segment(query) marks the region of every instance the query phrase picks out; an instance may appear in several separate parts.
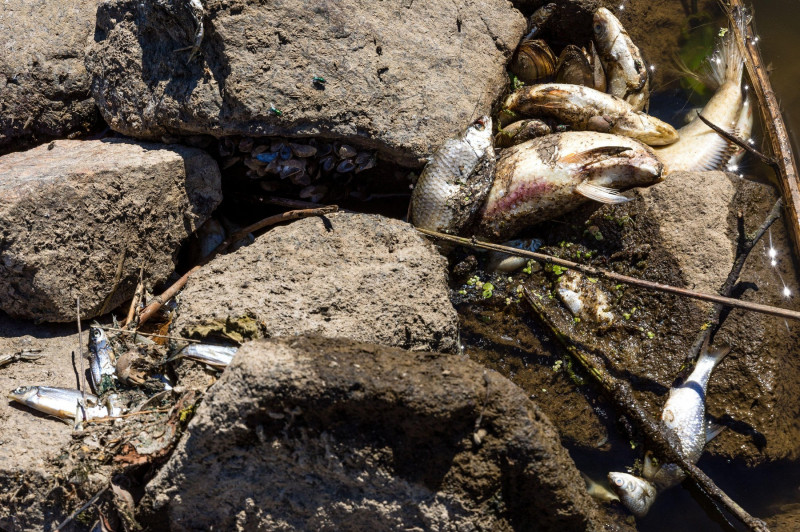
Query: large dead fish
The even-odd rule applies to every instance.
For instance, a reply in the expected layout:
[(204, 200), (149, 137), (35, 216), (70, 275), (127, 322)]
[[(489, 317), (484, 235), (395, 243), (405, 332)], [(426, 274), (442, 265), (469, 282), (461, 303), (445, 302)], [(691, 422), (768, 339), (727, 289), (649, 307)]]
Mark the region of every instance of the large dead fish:
[[(664, 430), (675, 435), (680, 444), (680, 452), (690, 463), (697, 463), (705, 445), (720, 432), (721, 428), (716, 426), (710, 427), (706, 417), (706, 389), (712, 372), (728, 353), (730, 349), (725, 347), (711, 350), (703, 350), (692, 372), (683, 384), (672, 388), (662, 411), (661, 424)], [(636, 516), (641, 517), (646, 514), (654, 501), (657, 493), (681, 483), (685, 476), (684, 472), (675, 464), (656, 465), (650, 453), (646, 454), (642, 477), (621, 473), (609, 473), (609, 479), (613, 488), (627, 508)]]
[(593, 26), (594, 38), (600, 57), (607, 76), (607, 84), (609, 93), (628, 102), (635, 111), (641, 111), (647, 103), (649, 96), (649, 77), (647, 67), (638, 48), (634, 44), (619, 20), (607, 8), (600, 8), (594, 13)]
[(629, 103), (617, 97), (583, 86), (568, 84), (543, 84), (519, 89), (510, 95), (505, 102), (505, 108), (517, 113), (534, 117), (546, 116), (551, 117), (578, 130), (587, 130), (622, 135), (636, 139), (650, 145), (666, 145), (678, 141), (678, 132), (670, 125), (656, 118), (634, 110)]
[[(752, 105), (742, 86), (744, 60), (735, 41), (734, 33), (731, 29), (722, 39), (717, 49), (707, 62), (709, 85), (717, 90), (700, 114), (712, 123), (740, 138), (746, 139), (750, 136), (753, 122)], [(672, 145), (657, 149), (656, 153), (664, 163), (666, 173), (678, 171), (700, 171), (724, 169), (731, 163), (736, 163), (741, 155), (739, 148), (729, 142), (706, 125), (696, 116), (690, 123), (679, 130), (680, 140)], [(737, 14), (737, 24), (744, 28), (747, 21), (747, 14)]]
[(474, 220), (492, 183), (495, 156), (492, 141), (492, 121), (487, 115), (475, 122), (463, 133), (456, 138), (445, 141), (435, 152), (423, 170), (412, 193), (410, 209), (410, 220), (415, 226), (445, 233), (456, 233)]
[(629, 201), (615, 189), (649, 185), (660, 180), (663, 166), (648, 146), (629, 138), (610, 134), (591, 132), (565, 132), (537, 138), (504, 150), (497, 164), (495, 180), (479, 218), (479, 233), (494, 240), (506, 240), (525, 227), (560, 215), (573, 209), (588, 199), (609, 203), (618, 203)]

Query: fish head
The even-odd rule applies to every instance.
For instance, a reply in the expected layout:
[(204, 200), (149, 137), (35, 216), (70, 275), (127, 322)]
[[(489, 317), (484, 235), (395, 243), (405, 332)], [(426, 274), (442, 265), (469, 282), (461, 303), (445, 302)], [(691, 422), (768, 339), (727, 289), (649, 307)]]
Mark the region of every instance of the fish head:
[(638, 517), (642, 517), (646, 515), (655, 499), (656, 495), (656, 489), (651, 483), (644, 479), (630, 474), (618, 472), (609, 472), (608, 477), (611, 487), (629, 511)]
[(595, 11), (593, 18), (593, 28), (594, 40), (598, 47), (601, 51), (610, 50), (614, 42), (622, 29), (622, 25), (616, 17), (607, 8), (601, 7)]
[(90, 345), (93, 345), (97, 347), (103, 347), (108, 344), (108, 340), (104, 331), (100, 327), (96, 327), (92, 326), (94, 327), (90, 327), (90, 334), (89, 332), (90, 340)]
[(36, 386), (22, 386), (15, 389), (9, 393), (7, 397), (12, 400), (22, 403), (24, 403), (33, 396), (37, 393), (38, 389)]
[(472, 148), (475, 152), (482, 155), (492, 146), (492, 119), (488, 116), (482, 116), (470, 125), (464, 134), (464, 139)]
[(671, 144), (679, 140), (679, 134), (675, 128), (668, 124), (654, 117), (640, 113), (638, 113), (638, 118), (636, 128), (627, 133), (624, 132), (625, 126), (620, 125), (621, 129), (618, 133), (628, 134), (632, 137), (651, 146), (663, 146)]
[(641, 143), (631, 139), (618, 139), (611, 141), (619, 146), (603, 146), (604, 152), (598, 151), (597, 157), (583, 166), (584, 177), (591, 179), (597, 179), (596, 184), (618, 189), (648, 186), (664, 180), (664, 166), (653, 150)]

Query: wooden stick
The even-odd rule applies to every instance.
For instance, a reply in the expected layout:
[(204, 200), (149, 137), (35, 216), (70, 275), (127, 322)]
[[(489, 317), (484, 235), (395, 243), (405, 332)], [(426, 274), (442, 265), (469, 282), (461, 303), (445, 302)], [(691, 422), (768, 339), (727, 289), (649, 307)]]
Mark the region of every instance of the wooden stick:
[(127, 327), (133, 323), (136, 315), (136, 311), (137, 307), (143, 298), (144, 296), (143, 267), (140, 266), (137, 286), (126, 318), (122, 325), (123, 328)]
[(751, 516), (726, 494), (706, 475), (695, 465), (690, 462), (677, 450), (681, 448), (674, 434), (668, 434), (661, 430), (660, 426), (642, 407), (635, 398), (631, 386), (626, 382), (616, 378), (607, 371), (599, 357), (577, 347), (573, 341), (564, 334), (547, 314), (531, 292), (526, 287), (523, 292), (534, 311), (542, 322), (551, 330), (553, 334), (578, 361), (598, 382), (617, 407), (634, 422), (644, 435), (648, 443), (648, 448), (664, 463), (675, 463), (713, 499), (753, 531), (763, 532), (769, 530), (764, 522)]
[(742, 31), (735, 21), (737, 17), (743, 16), (746, 11), (742, 0), (729, 0), (728, 16), (731, 21), (731, 27), (742, 55), (762, 112), (762, 117), (768, 133), (777, 164), (780, 188), (789, 217), (789, 232), (794, 245), (796, 254), (800, 254), (800, 185), (797, 174), (796, 164), (789, 137), (782, 116), (778, 102), (773, 90), (755, 38), (751, 23)]
[(190, 343), (202, 343), (202, 341), (198, 340), (172, 336), (155, 334), (151, 333), (146, 333), (138, 331), (134, 331), (126, 329), (118, 328), (107, 326), (101, 326), (100, 328), (104, 330), (111, 331), (119, 332), (123, 334), (137, 335), (149, 337), (168, 339)]
[(81, 409), (83, 413), (84, 421), (86, 420), (86, 414), (85, 409), (87, 404), (86, 397), (86, 387), (84, 365), (84, 358), (82, 352), (82, 332), (81, 327), (80, 304), (80, 297), (77, 295), (76, 300), (77, 326), (78, 332), (78, 349), (80, 364), (80, 375), (81, 389), (83, 402), (81, 406)]
[(171, 406), (170, 408), (156, 409), (143, 411), (131, 412), (126, 414), (122, 414), (118, 416), (110, 416), (94, 418), (88, 420), (84, 423), (90, 424), (103, 423), (108, 422), (112, 422), (118, 419), (124, 418), (155, 413), (165, 413), (171, 411)]
[(109, 486), (106, 486), (99, 491), (86, 503), (80, 507), (71, 514), (54, 529), (54, 532), (57, 532), (65, 527), (69, 523), (78, 515), (87, 509), (95, 503), (109, 488)]
[(143, 309), (139, 318), (139, 326), (150, 319), (161, 307), (167, 301), (173, 297), (184, 287), (190, 276), (196, 272), (202, 267), (233, 244), (251, 232), (286, 221), (315, 216), (321, 216), (332, 213), (339, 209), (336, 205), (315, 208), (289, 211), (266, 218), (239, 231), (230, 236), (209, 254), (201, 260), (199, 264), (188, 271)]
[(755, 149), (746, 142), (716, 125), (707, 119), (700, 113), (697, 116), (702, 122), (721, 136), (730, 142), (738, 146), (768, 165), (772, 167), (776, 172), (778, 171), (777, 162), (774, 158), (768, 156)]
[(533, 259), (541, 262), (554, 264), (579, 271), (593, 276), (602, 277), (618, 282), (629, 284), (640, 287), (674, 294), (695, 299), (717, 303), (730, 307), (743, 309), (794, 320), (800, 320), (800, 312), (762, 304), (725, 297), (715, 294), (704, 293), (636, 278), (610, 271), (535, 252), (527, 251), (482, 241), (449, 235), (420, 228), (416, 228), (419, 232), (437, 239), (451, 242), (469, 247), (501, 252), (511, 255)]

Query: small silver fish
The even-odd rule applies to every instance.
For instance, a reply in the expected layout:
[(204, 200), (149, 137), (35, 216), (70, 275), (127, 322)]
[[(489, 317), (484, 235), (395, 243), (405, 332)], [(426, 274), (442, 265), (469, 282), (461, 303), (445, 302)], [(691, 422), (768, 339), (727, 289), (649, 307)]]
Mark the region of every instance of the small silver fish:
[[(8, 398), (37, 410), (63, 419), (74, 418), (82, 414), (76, 414), (82, 410), (79, 406), (83, 400), (83, 395), (79, 390), (45, 386), (22, 386), (9, 393)], [(87, 419), (103, 417), (107, 417), (110, 413), (106, 407), (99, 404), (99, 398), (95, 395), (86, 393), (85, 415)]]
[(504, 150), (497, 163), (496, 176), (480, 215), (478, 233), (495, 241), (506, 240), (525, 227), (558, 216), (575, 208), (588, 199), (608, 203), (622, 203), (629, 200), (613, 189), (650, 185), (661, 180), (662, 165), (650, 148), (630, 138), (602, 133), (586, 132), (568, 132), (549, 135), (531, 140)]
[[(490, 272), (498, 272), (509, 273), (517, 270), (526, 265), (529, 259), (496, 251), (489, 252), (489, 260), (485, 269)], [(538, 250), (543, 244), (542, 240), (536, 239), (516, 239), (502, 243), (506, 246), (534, 252)], [(539, 267), (538, 263), (534, 263)]]
[[(745, 139), (749, 138), (753, 126), (752, 106), (742, 87), (744, 60), (734, 38), (734, 31), (729, 30), (720, 42), (718, 48), (708, 60), (707, 69), (708, 84), (712, 87), (716, 87), (716, 92), (702, 110), (701, 115), (712, 123), (740, 138)], [(690, 123), (679, 130), (680, 140), (672, 145), (658, 148), (655, 152), (665, 165), (665, 173), (680, 171), (700, 171), (725, 169), (728, 164), (739, 162), (734, 158), (742, 156), (738, 148), (710, 128), (696, 116)], [(746, 14), (739, 14), (736, 23), (743, 27), (746, 23)]]
[[(710, 425), (706, 418), (706, 389), (712, 372), (728, 353), (731, 348), (725, 347), (702, 351), (692, 372), (683, 384), (672, 388), (662, 411), (661, 424), (665, 431), (675, 435), (680, 445), (679, 451), (691, 463), (697, 463), (705, 445), (723, 429)], [(646, 453), (642, 478), (629, 476), (640, 480), (635, 483), (626, 477), (626, 481), (620, 484), (613, 481), (613, 487), (622, 500), (634, 514), (641, 517), (647, 513), (655, 497), (643, 498), (637, 495), (642, 488), (643, 483), (650, 484), (659, 492), (679, 484), (686, 476), (676, 464), (655, 464), (650, 453)], [(635, 501), (633, 506), (628, 506), (626, 499)], [(610, 473), (609, 478), (613, 475), (625, 475), (620, 473)]]
[(238, 349), (238, 347), (234, 347), (208, 344), (190, 344), (182, 349), (175, 355), (167, 360), (167, 362), (182, 358), (189, 358), (209, 365), (215, 368), (222, 369), (229, 365)]
[(586, 489), (588, 494), (595, 499), (603, 502), (620, 501), (619, 497), (605, 485), (602, 484), (594, 480), (584, 473), (580, 472), (585, 483)]
[(609, 472), (608, 477), (612, 488), (617, 494), (621, 502), (637, 517), (645, 517), (655, 499), (657, 494), (656, 488), (648, 481), (636, 476), (625, 473), (617, 472)]
[(646, 65), (638, 48), (634, 44), (619, 20), (607, 8), (600, 8), (595, 12), (593, 24), (594, 39), (607, 76), (607, 85), (609, 93), (626, 101), (637, 111), (644, 109), (649, 97), (649, 74)]
[(114, 378), (116, 372), (115, 368), (116, 358), (113, 350), (104, 331), (100, 327), (91, 326), (89, 336), (90, 368), (91, 382), (92, 388), (96, 393), (100, 393), (102, 385), (103, 376), (109, 376), (109, 378)]
[(494, 150), (492, 144), (492, 121), (488, 116), (484, 116), (468, 127), (466, 131), (455, 139), (448, 139), (435, 152), (421, 174), (412, 194), (410, 209), (410, 221), (416, 226), (440, 232), (457, 233), (474, 219), (492, 183), (494, 164)]
[(0, 367), (7, 365), (16, 361), (31, 361), (39, 359), (44, 355), (39, 352), (42, 350), (24, 350), (13, 353), (5, 354), (0, 354)]
[(653, 146), (667, 145), (678, 141), (678, 132), (670, 125), (656, 118), (636, 110), (627, 102), (615, 96), (598, 91), (592, 88), (578, 85), (553, 83), (519, 88), (505, 100), (504, 108), (524, 116), (539, 117), (544, 116), (551, 117), (578, 130), (588, 130), (627, 136)]
[(610, 323), (614, 321), (614, 316), (611, 310), (611, 306), (605, 293), (597, 282), (590, 281), (586, 276), (579, 274), (573, 270), (567, 270), (559, 277), (556, 287), (556, 293), (574, 316), (579, 317), (588, 317), (600, 323)]

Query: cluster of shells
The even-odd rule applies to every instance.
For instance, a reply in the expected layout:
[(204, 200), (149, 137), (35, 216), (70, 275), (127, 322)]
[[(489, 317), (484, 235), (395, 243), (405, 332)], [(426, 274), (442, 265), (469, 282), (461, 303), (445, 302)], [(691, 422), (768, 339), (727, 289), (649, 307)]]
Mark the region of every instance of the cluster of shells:
[(246, 169), (245, 176), (258, 181), (263, 191), (271, 193), (285, 193), (316, 203), (341, 198), (344, 190), (352, 196), (358, 196), (358, 192), (350, 189), (355, 175), (375, 167), (378, 161), (375, 152), (361, 151), (348, 144), (339, 142), (329, 142), (318, 139), (253, 138), (249, 137), (237, 138), (230, 137), (219, 140), (219, 154), (222, 159), (222, 168), (227, 169), (241, 163)]

